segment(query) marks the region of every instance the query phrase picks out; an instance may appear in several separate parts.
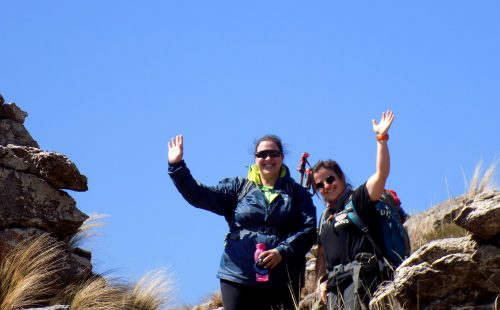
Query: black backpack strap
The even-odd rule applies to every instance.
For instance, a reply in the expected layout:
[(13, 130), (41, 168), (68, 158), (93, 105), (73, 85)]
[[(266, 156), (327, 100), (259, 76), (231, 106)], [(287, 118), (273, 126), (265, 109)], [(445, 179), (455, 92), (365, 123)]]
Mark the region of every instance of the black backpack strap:
[(322, 228), (325, 223), (325, 217), (326, 217), (329, 210), (327, 206), (321, 215), (319, 220), (318, 235), (319, 237), (321, 234)]
[(379, 260), (383, 260), (384, 255), (383, 254), (383, 253), (376, 243), (371, 234), (368, 228), (361, 218), (356, 210), (352, 201), (352, 196), (349, 200), (349, 202), (345, 207), (345, 211), (346, 209), (347, 216), (351, 222), (357, 226), (365, 235), (372, 244), (373, 248), (374, 248), (375, 254)]
[(247, 194), (254, 185), (254, 183), (246, 178), (244, 178), (242, 182), (243, 183), (240, 187), (240, 189), (237, 196), (237, 201), (240, 202), (243, 197)]

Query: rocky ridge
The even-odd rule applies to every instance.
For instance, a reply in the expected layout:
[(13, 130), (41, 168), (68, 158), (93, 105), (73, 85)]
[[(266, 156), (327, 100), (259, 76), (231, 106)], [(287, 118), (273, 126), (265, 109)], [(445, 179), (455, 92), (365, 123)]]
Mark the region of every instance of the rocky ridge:
[(24, 126), (24, 121), (29, 114), (22, 110), (14, 103), (5, 103), (4, 99), (0, 94), (0, 260), (18, 244), (23, 241), (44, 234), (49, 234), (54, 240), (65, 244), (64, 271), (60, 276), (67, 283), (72, 283), (80, 280), (92, 273), (91, 256), (89, 252), (71, 246), (71, 240), (77, 233), (88, 216), (78, 209), (75, 200), (64, 190), (84, 191), (88, 189), (86, 177), (80, 173), (75, 164), (64, 155), (55, 152), (42, 150)]
[[(458, 238), (448, 238), (433, 241), (419, 248), (396, 270), (394, 281), (379, 289), (371, 303), (374, 307), (390, 303), (394, 309), (431, 309), (435, 310), (454, 309), (499, 309), (500, 303), (500, 192), (494, 191), (481, 193), (470, 198), (465, 195), (451, 203), (454, 207), (448, 208), (448, 212), (439, 212), (441, 218), (434, 218), (436, 225), (451, 218), (454, 223), (464, 228), (469, 232), (467, 236)], [(418, 217), (408, 224), (418, 224)]]

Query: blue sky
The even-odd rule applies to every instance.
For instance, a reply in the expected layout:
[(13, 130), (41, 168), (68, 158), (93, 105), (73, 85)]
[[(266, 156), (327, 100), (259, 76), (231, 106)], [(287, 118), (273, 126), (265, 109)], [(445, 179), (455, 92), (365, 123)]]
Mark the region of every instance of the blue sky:
[[(476, 164), (483, 159), (488, 166), (499, 153), (500, 111), (500, 3), (496, 1), (379, 1), (375, 2), (223, 1), (45, 1), (1, 1), (0, 94), (30, 113), (25, 125), (43, 149), (57, 151), (70, 157), (89, 179), (89, 192), (72, 194), (82, 212), (111, 215), (85, 247), (92, 251), (95, 271), (112, 271), (115, 275), (133, 281), (150, 270), (169, 267), (177, 284), (177, 304), (196, 304), (219, 287), (216, 273), (227, 227), (223, 218), (189, 206), (176, 191), (167, 174), (167, 140), (180, 132), (185, 136), (185, 159), (195, 178), (206, 184), (215, 184), (224, 177), (246, 175), (246, 166), (252, 163), (253, 140), (268, 132), (281, 136), (289, 151), (285, 160), (295, 177), (300, 154), (308, 150), (312, 164), (319, 159), (336, 158), (353, 184), (359, 185), (375, 171), (375, 142), (371, 127), (371, 118), (379, 119), (381, 112), (391, 108), (397, 116), (390, 132), (391, 172), (387, 187), (396, 189), (409, 213), (419, 212), (465, 190), (464, 175), (469, 179)], [(324, 205), (316, 199), (319, 214)]]

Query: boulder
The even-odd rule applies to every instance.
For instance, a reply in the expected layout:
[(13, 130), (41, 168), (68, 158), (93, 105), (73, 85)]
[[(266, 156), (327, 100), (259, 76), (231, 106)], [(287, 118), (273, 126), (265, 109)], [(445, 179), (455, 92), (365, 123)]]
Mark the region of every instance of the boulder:
[(0, 105), (0, 119), (9, 119), (14, 121), (20, 124), (24, 124), (25, 119), (28, 115), (28, 113), (22, 110), (14, 103), (7, 103), (9, 104), (4, 104)]
[(498, 236), (500, 232), (500, 192), (491, 192), (478, 195), (474, 200), (474, 201), (464, 207), (459, 214), (454, 220), (455, 223), (469, 231), (474, 235), (485, 241), (495, 238), (498, 242)]
[(493, 309), (499, 293), (500, 281), (500, 248), (498, 244), (498, 235), (500, 231), (499, 192), (482, 193), (471, 199), (462, 200), (463, 207), (454, 221), (472, 233), (468, 236), (459, 238), (450, 238), (433, 241), (414, 252), (395, 272), (394, 281), (378, 288), (371, 302), (371, 307), (376, 308), (381, 305), (398, 303), (404, 309), (488, 309)]
[(33, 174), (43, 179), (57, 189), (69, 189), (77, 191), (84, 191), (88, 190), (87, 182), (87, 178), (81, 174), (75, 164), (65, 156), (55, 152), (43, 151), (37, 148), (9, 144), (6, 146), (0, 146), (0, 165), (14, 169), (23, 172)]
[(75, 234), (80, 226), (89, 217), (77, 209), (75, 201), (65, 192), (54, 188), (45, 181), (34, 175), (2, 167), (0, 167), (0, 227), (6, 228), (17, 227), (32, 227), (40, 229), (62, 238)]
[(38, 144), (31, 136), (24, 126), (24, 125), (10, 119), (0, 119), (0, 145), (4, 146), (10, 144), (34, 147), (39, 148)]

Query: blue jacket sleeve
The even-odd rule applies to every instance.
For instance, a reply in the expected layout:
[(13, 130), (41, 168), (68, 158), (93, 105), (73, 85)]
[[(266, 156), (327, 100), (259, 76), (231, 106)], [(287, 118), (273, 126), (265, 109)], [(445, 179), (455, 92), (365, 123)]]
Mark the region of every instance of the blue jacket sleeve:
[(298, 221), (294, 224), (296, 225), (295, 232), (289, 235), (289, 237), (284, 241), (280, 243), (276, 249), (279, 251), (283, 258), (287, 259), (292, 256), (296, 258), (303, 258), (315, 243), (317, 238), (316, 221), (316, 208), (309, 193), (303, 188), (297, 185), (296, 185), (294, 190), (299, 192), (293, 195), (293, 203), (299, 210), (299, 214)]
[(173, 164), (169, 164), (168, 173), (177, 189), (188, 203), (197, 208), (207, 210), (219, 215), (223, 215), (229, 223), (233, 215), (237, 202), (237, 191), (242, 182), (237, 178), (228, 179), (221, 180), (217, 186), (207, 186), (196, 181), (191, 174), (184, 161)]

